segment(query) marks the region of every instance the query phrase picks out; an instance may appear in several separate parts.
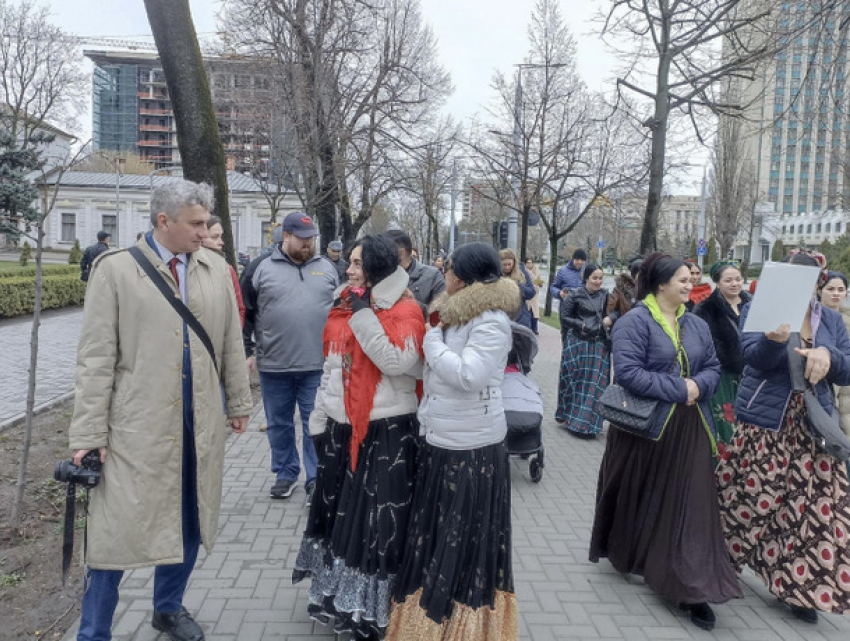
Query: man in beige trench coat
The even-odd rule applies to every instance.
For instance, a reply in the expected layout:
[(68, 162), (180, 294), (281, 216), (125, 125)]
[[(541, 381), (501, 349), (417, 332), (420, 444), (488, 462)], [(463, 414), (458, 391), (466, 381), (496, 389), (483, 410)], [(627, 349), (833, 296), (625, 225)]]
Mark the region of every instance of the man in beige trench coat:
[(181, 180), (155, 189), (150, 200), (153, 230), (138, 240), (137, 246), (206, 330), (213, 346), (220, 376), (208, 351), (127, 250), (108, 252), (97, 259), (89, 280), (78, 357), (74, 415), (70, 429), (70, 444), (77, 465), (89, 450), (98, 450), (103, 463), (101, 484), (91, 491), (88, 519), (87, 576), (78, 641), (108, 641), (123, 570), (155, 565), (153, 627), (176, 641), (201, 641), (205, 635), (181, 603), (201, 542), (209, 551), (216, 537), (221, 498), (224, 452), (228, 431), (243, 433), (252, 406), (236, 302), (228, 268), (222, 258), (201, 247), (214, 197), (209, 186)]

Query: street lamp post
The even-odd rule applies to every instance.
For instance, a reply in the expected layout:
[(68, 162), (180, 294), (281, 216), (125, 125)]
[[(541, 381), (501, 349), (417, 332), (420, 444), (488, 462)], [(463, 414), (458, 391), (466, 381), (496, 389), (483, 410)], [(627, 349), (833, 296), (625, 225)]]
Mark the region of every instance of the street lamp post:
[[(706, 222), (705, 218), (706, 208), (706, 169), (704, 165), (703, 172), (701, 190), (701, 204), (698, 222), (699, 237), (704, 244), (705, 242), (705, 226)], [(699, 247), (697, 259), (700, 270), (702, 271), (704, 259), (703, 249)]]
[(450, 226), (449, 235), (449, 255), (453, 254), (455, 248), (456, 216), (455, 212), (456, 208), (457, 192), (457, 159), (456, 157), (452, 159), (451, 190)]

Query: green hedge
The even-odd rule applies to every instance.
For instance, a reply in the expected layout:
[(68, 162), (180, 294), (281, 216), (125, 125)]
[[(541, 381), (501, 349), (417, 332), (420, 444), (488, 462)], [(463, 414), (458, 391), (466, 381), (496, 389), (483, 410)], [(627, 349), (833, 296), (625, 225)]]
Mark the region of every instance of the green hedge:
[[(87, 285), (79, 277), (79, 269), (75, 268), (73, 273), (55, 273), (52, 269), (45, 274), (43, 280), (42, 309), (63, 307), (73, 305), (83, 305)], [(0, 278), (0, 317), (10, 317), (33, 313), (34, 309), (35, 290), (33, 276), (16, 276)]]
[[(79, 265), (42, 264), (43, 276), (56, 275), (74, 274), (79, 278), (81, 272)], [(5, 279), (23, 277), (34, 278), (36, 271), (35, 265), (25, 267), (16, 267), (8, 269), (0, 269), (0, 279)]]

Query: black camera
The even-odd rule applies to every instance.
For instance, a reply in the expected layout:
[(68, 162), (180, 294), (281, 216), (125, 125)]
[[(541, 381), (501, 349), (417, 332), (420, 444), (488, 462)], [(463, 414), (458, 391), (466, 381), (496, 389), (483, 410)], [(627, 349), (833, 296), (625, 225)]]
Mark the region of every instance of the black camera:
[(88, 488), (92, 488), (98, 485), (101, 477), (101, 464), (98, 450), (92, 450), (83, 457), (80, 466), (76, 466), (71, 460), (60, 461), (56, 466), (54, 472), (54, 476), (55, 480), (66, 483), (80, 485)]

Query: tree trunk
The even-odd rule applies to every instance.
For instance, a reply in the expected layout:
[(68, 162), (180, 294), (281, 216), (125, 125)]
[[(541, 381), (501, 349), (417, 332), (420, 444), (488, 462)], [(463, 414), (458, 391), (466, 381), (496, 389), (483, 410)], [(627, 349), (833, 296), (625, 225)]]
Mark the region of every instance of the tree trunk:
[(546, 286), (546, 295), (544, 309), (544, 315), (548, 317), (552, 315), (552, 306), (553, 298), (551, 292), (551, 287), (555, 277), (557, 269), (557, 251), (558, 235), (553, 224), (549, 238), (550, 248), (549, 271)]
[(528, 227), (529, 229), (528, 221), (530, 210), (530, 205), (524, 205), (520, 215), (521, 235), (519, 250), (519, 260), (523, 265), (525, 262), (527, 249), (528, 233)]
[(641, 254), (645, 255), (657, 249), (657, 232), (658, 220), (662, 196), (666, 147), (666, 138), (669, 115), (669, 78), (670, 58), (666, 51), (669, 40), (668, 27), (663, 31), (664, 42), (660, 43), (665, 50), (659, 60), (654, 117), (649, 125), (652, 131), (652, 137), (649, 187), (645, 217), (643, 223), (639, 250)]
[(211, 184), (215, 192), (215, 212), (222, 220), (225, 256), (232, 265), (236, 265), (231, 221), (225, 157), (203, 60), (192, 19), (188, 0), (143, 0), (158, 50), (172, 104), (184, 177), (189, 180)]
[(43, 274), (42, 261), (44, 232), (43, 227), (43, 219), (36, 225), (36, 250), (35, 255), (36, 269), (34, 285), (34, 308), (31, 332), (30, 347), (30, 360), (28, 377), (26, 409), (24, 431), (24, 439), (19, 466), (16, 490), (12, 507), (10, 523), (13, 532), (20, 534), (23, 507), (27, 482), (27, 473), (28, 459), (31, 446), (34, 416), (37, 375), (39, 331), (42, 302), (42, 278)]

